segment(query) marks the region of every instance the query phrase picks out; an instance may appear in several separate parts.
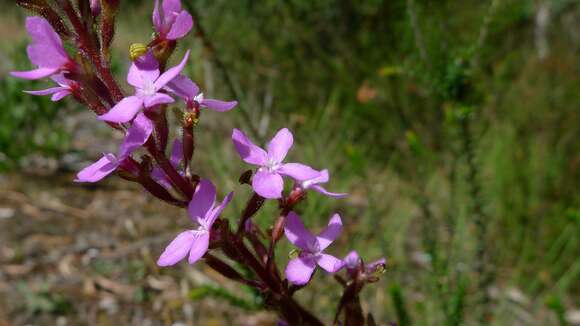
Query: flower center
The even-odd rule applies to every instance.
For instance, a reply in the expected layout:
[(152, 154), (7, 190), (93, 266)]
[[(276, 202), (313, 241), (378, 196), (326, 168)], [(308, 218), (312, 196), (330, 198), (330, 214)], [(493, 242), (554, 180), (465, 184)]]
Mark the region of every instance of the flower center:
[(268, 158), (268, 160), (265, 165), (265, 169), (266, 168), (268, 172), (274, 172), (280, 167), (280, 163), (275, 160), (272, 158)]
[(314, 256), (316, 256), (320, 254), (320, 247), (317, 241), (311, 241), (307, 243), (307, 249), (310, 254)]
[(142, 89), (143, 95), (150, 96), (154, 95), (156, 92), (154, 84), (155, 83), (151, 80), (144, 80)]

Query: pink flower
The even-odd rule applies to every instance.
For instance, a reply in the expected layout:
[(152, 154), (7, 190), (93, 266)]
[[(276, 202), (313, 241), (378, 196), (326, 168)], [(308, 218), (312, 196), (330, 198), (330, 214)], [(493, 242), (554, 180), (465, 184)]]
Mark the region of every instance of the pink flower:
[(334, 273), (340, 270), (344, 265), (343, 261), (331, 255), (323, 253), (324, 251), (338, 236), (342, 230), (342, 221), (338, 214), (333, 215), (328, 225), (318, 236), (314, 236), (311, 232), (306, 229), (298, 216), (294, 212), (290, 212), (287, 217), (285, 228), (285, 235), (290, 242), (301, 249), (299, 256), (289, 261), (285, 271), (286, 276), (289, 282), (298, 285), (308, 284), (317, 264), (323, 269), (330, 273)]
[(384, 267), (386, 263), (386, 259), (382, 258), (373, 262), (364, 265), (362, 260), (356, 251), (352, 250), (343, 260), (344, 262), (344, 266), (349, 274), (356, 273), (362, 266), (362, 272), (368, 274), (372, 274), (376, 272), (378, 267)]
[(147, 141), (153, 130), (153, 123), (142, 113), (137, 115), (127, 133), (122, 145), (121, 145), (118, 157), (111, 153), (105, 153), (101, 159), (80, 171), (77, 175), (76, 182), (97, 182), (104, 178), (116, 170), (123, 161), (127, 158), (137, 149)]
[(159, 91), (164, 87), (182, 71), (189, 57), (189, 49), (179, 65), (175, 66), (160, 74), (158, 62), (151, 52), (139, 58), (131, 66), (127, 76), (127, 80), (130, 85), (134, 86), (136, 90), (135, 95), (126, 97), (119, 102), (107, 113), (98, 117), (100, 120), (119, 123), (124, 123), (130, 121), (138, 112), (144, 108), (150, 108), (162, 104), (174, 103), (174, 99), (168, 95)]
[(326, 183), (329, 181), (329, 177), (328, 170), (324, 169), (325, 170), (320, 171), (316, 177), (310, 179), (299, 181), (297, 184), (298, 187), (304, 190), (311, 189), (318, 192), (331, 197), (340, 198), (346, 197), (349, 194), (343, 193), (335, 193), (327, 191), (324, 187), (320, 186), (321, 183)]
[(159, 0), (156, 0), (153, 15), (153, 21), (156, 31), (161, 39), (172, 40), (176, 40), (185, 36), (193, 28), (193, 20), (190, 14), (186, 11), (182, 9), (180, 0), (164, 0), (160, 9), (159, 4)]
[(196, 107), (207, 108), (215, 111), (222, 112), (228, 111), (234, 108), (239, 103), (236, 101), (228, 101), (230, 102), (212, 99), (205, 99), (204, 95), (196, 84), (187, 77), (182, 75), (179, 75), (170, 82), (165, 88), (169, 91), (180, 97), (191, 107)]
[(79, 87), (78, 83), (74, 81), (68, 79), (64, 77), (64, 74), (60, 74), (54, 75), (50, 78), (60, 86), (54, 87), (42, 90), (30, 91), (23, 91), (26, 93), (37, 96), (52, 95), (51, 100), (55, 102), (60, 100), (65, 97), (71, 94), (75, 89)]
[(174, 265), (189, 255), (188, 262), (192, 264), (199, 260), (207, 251), (209, 247), (210, 233), (213, 224), (227, 204), (229, 203), (233, 195), (232, 191), (225, 197), (221, 204), (216, 206), (216, 188), (209, 180), (201, 179), (199, 184), (189, 204), (188, 211), (190, 217), (193, 223), (197, 224), (197, 228), (185, 231), (179, 234), (166, 248), (156, 263), (162, 267)]
[(317, 177), (319, 172), (308, 166), (298, 163), (282, 163), (293, 143), (293, 138), (292, 133), (285, 128), (278, 131), (272, 140), (268, 143), (266, 151), (252, 143), (246, 135), (241, 131), (237, 129), (233, 129), (232, 139), (237, 151), (243, 160), (248, 163), (259, 166), (258, 170), (252, 180), (252, 187), (256, 193), (265, 198), (273, 199), (282, 197), (282, 192), (284, 185), (282, 176), (288, 176), (298, 181), (306, 180)]
[(17, 71), (9, 73), (14, 77), (33, 80), (47, 77), (62, 71), (67, 71), (76, 66), (74, 62), (68, 55), (65, 50), (61, 39), (46, 19), (39, 17), (28, 17), (26, 20), (26, 28), (32, 40), (31, 44), (27, 48), (27, 53), (30, 61), (39, 68), (28, 71)]

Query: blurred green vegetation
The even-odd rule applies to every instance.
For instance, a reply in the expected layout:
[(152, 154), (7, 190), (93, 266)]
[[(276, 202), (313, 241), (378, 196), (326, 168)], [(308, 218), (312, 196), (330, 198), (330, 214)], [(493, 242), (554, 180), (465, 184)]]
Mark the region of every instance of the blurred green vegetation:
[[(205, 114), (199, 129), (198, 167), (209, 177), (218, 180), (224, 190), (235, 186), (236, 176), (243, 171), (228, 139), (232, 125), (245, 127), (239, 110), (247, 110), (264, 140), (272, 136), (279, 127), (286, 126), (293, 130), (297, 141), (290, 158), (331, 170), (330, 190), (351, 192), (348, 201), (338, 201), (311, 194), (300, 212), (310, 227), (321, 227), (333, 211), (341, 212), (347, 225), (342, 242), (334, 249), (338, 255), (356, 247), (369, 260), (385, 254), (390, 261), (382, 282), (365, 290), (366, 299), (377, 320), (397, 320), (401, 324), (453, 325), (473, 321), (483, 312), (479, 299), (484, 291), (492, 293), (490, 307), (495, 325), (503, 325), (535, 319), (544, 324), (562, 322), (566, 309), (578, 308), (580, 287), (580, 194), (579, 91), (580, 7), (577, 1), (494, 0), (490, 1), (376, 0), (354, 1), (319, 0), (207, 1), (189, 1), (217, 52), (207, 52), (199, 38), (191, 37), (180, 48), (192, 47), (195, 58), (189, 72), (212, 98), (231, 97), (221, 71), (215, 65), (216, 54), (222, 60), (240, 98), (240, 109), (218, 118)], [(46, 154), (58, 153), (67, 136), (41, 137), (46, 143), (31, 145), (30, 129), (45, 135), (58, 134), (58, 110), (46, 100), (20, 94), (23, 83), (2, 77), (0, 99), (0, 152), (11, 159), (39, 149)], [(122, 13), (115, 53), (124, 62), (129, 43), (147, 40), (151, 31), (148, 18), (152, 5), (147, 1), (127, 1)], [(339, 294), (330, 282), (317, 283), (299, 296), (318, 310), (331, 317), (334, 300)], [(474, 267), (480, 263), (477, 223), (485, 223), (485, 272), (490, 281), (483, 289)], [(257, 220), (267, 225), (276, 207), (273, 202)], [(236, 210), (243, 206), (244, 190), (236, 190)], [(548, 20), (544, 23), (540, 17), (547, 10)]]
[[(48, 97), (24, 96), (23, 90), (32, 90), (39, 89), (41, 83), (28, 81), (2, 76), (0, 80), (0, 136), (0, 172), (17, 168), (25, 156), (33, 154), (40, 154), (46, 157), (55, 157), (63, 153), (69, 148), (70, 136), (62, 127), (65, 114), (63, 110), (64, 105), (52, 103)], [(9, 53), (15, 66), (26, 67), (27, 58), (21, 54), (25, 52), (25, 43), (19, 42)]]

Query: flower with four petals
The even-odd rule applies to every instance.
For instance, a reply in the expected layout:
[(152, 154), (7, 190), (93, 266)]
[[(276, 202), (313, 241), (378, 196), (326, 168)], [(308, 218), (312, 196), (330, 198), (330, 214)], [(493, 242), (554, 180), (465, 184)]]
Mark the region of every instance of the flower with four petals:
[(286, 277), (288, 281), (296, 285), (304, 285), (309, 281), (317, 265), (329, 273), (334, 273), (340, 270), (344, 265), (343, 261), (331, 255), (324, 253), (324, 250), (338, 237), (342, 230), (342, 222), (339, 214), (334, 214), (330, 220), (328, 226), (324, 229), (316, 236), (306, 229), (297, 214), (290, 212), (287, 217), (285, 228), (285, 233), (286, 237), (289, 241), (300, 249), (298, 257), (291, 259), (288, 264), (285, 271)]
[(220, 204), (216, 206), (216, 188), (209, 180), (201, 179), (188, 207), (188, 213), (193, 223), (197, 224), (197, 228), (185, 231), (181, 233), (169, 244), (161, 255), (157, 262), (160, 267), (171, 266), (188, 256), (188, 263), (192, 264), (199, 260), (208, 250), (210, 241), (210, 234), (212, 226), (223, 210), (231, 200), (233, 192), (229, 193)]
[(267, 151), (257, 146), (241, 131), (237, 129), (233, 129), (232, 139), (238, 153), (245, 162), (259, 167), (252, 180), (252, 187), (257, 194), (265, 198), (272, 199), (281, 198), (284, 185), (283, 176), (288, 176), (298, 181), (302, 181), (314, 178), (318, 176), (319, 172), (306, 165), (298, 163), (282, 163), (293, 143), (293, 134), (286, 128), (282, 128), (267, 145)]

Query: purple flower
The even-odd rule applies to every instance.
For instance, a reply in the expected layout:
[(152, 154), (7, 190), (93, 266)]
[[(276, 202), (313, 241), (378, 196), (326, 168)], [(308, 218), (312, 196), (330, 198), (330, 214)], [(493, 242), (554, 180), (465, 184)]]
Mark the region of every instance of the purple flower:
[[(172, 148), (171, 152), (170, 161), (171, 165), (178, 171), (179, 171), (179, 166), (183, 158), (183, 148), (182, 143), (179, 139), (175, 139)], [(167, 189), (171, 189), (172, 185), (169, 178), (161, 168), (155, 167), (150, 174), (153, 179), (161, 185)], [(184, 172), (179, 172), (181, 174), (184, 174)]]
[(153, 21), (156, 31), (161, 39), (172, 40), (176, 40), (185, 36), (193, 27), (193, 20), (191, 15), (187, 11), (182, 9), (180, 0), (164, 0), (160, 9), (159, 6), (159, 1), (156, 0), (153, 15)]
[(27, 53), (30, 61), (39, 68), (28, 71), (17, 71), (9, 73), (14, 77), (33, 80), (47, 77), (62, 71), (68, 71), (76, 65), (65, 51), (62, 41), (59, 36), (52, 27), (48, 21), (43, 18), (34, 16), (26, 18), (26, 28), (32, 40), (31, 44), (27, 48)]
[[(362, 260), (356, 251), (353, 250), (345, 256), (344, 260), (344, 266), (349, 273), (355, 273), (361, 266)], [(376, 272), (379, 267), (384, 267), (386, 263), (386, 259), (382, 258), (375, 261), (364, 265), (364, 269), (363, 272), (367, 274), (372, 274)]]
[(128, 73), (127, 78), (128, 83), (135, 87), (136, 91), (135, 95), (126, 97), (119, 102), (107, 113), (98, 117), (98, 119), (111, 122), (122, 123), (130, 121), (143, 107), (150, 108), (162, 104), (173, 103), (174, 99), (168, 95), (159, 91), (180, 73), (187, 62), (189, 55), (189, 49), (179, 65), (175, 66), (160, 74), (158, 62), (151, 52), (150, 52), (136, 60), (131, 66)]
[(239, 103), (236, 101), (224, 101), (212, 99), (205, 99), (204, 95), (196, 84), (187, 77), (180, 74), (164, 87), (171, 92), (184, 99), (186, 103), (192, 107), (200, 107), (209, 109), (220, 112), (228, 111), (234, 108)]
[(71, 94), (75, 89), (79, 87), (78, 83), (74, 81), (65, 78), (63, 73), (51, 76), (51, 79), (59, 85), (58, 87), (54, 87), (42, 90), (30, 91), (23, 91), (26, 93), (37, 96), (52, 95), (51, 100), (55, 102), (60, 100), (65, 97)]
[(120, 152), (118, 157), (111, 153), (104, 154), (102, 158), (96, 162), (80, 171), (77, 175), (76, 182), (95, 182), (99, 181), (116, 170), (123, 161), (130, 156), (132, 152), (133, 152), (146, 142), (153, 130), (153, 123), (141, 112), (134, 120), (131, 126), (128, 130), (125, 138), (120, 148)]
[(188, 212), (191, 219), (197, 226), (197, 228), (185, 231), (179, 234), (166, 248), (156, 263), (162, 267), (175, 265), (189, 254), (188, 262), (192, 264), (199, 260), (208, 250), (210, 238), (210, 232), (213, 224), (227, 204), (229, 203), (233, 195), (232, 191), (226, 196), (221, 204), (216, 206), (216, 188), (209, 180), (201, 179), (188, 207)]
[(285, 271), (287, 279), (292, 283), (298, 285), (306, 284), (310, 279), (314, 271), (317, 264), (329, 273), (334, 273), (340, 270), (344, 264), (341, 260), (331, 255), (323, 253), (324, 251), (338, 236), (342, 230), (342, 221), (338, 214), (333, 215), (328, 225), (318, 236), (314, 236), (311, 232), (306, 229), (298, 216), (294, 212), (290, 212), (287, 217), (285, 228), (285, 235), (290, 242), (301, 249), (299, 256), (289, 261)]
[(293, 138), (292, 133), (285, 128), (278, 131), (272, 140), (268, 143), (266, 151), (252, 143), (246, 135), (241, 131), (237, 129), (233, 129), (232, 139), (237, 151), (243, 160), (248, 163), (259, 166), (258, 170), (252, 180), (252, 187), (256, 193), (265, 198), (273, 199), (282, 197), (283, 183), (283, 175), (291, 177), (298, 181), (310, 179), (318, 176), (318, 171), (300, 163), (282, 163), (293, 143)]
[(298, 187), (305, 190), (310, 189), (331, 197), (340, 198), (346, 197), (349, 194), (343, 193), (334, 193), (328, 191), (323, 187), (318, 184), (325, 183), (329, 182), (329, 177), (328, 170), (324, 169), (324, 170), (320, 171), (316, 177), (309, 179), (300, 181), (297, 183)]

